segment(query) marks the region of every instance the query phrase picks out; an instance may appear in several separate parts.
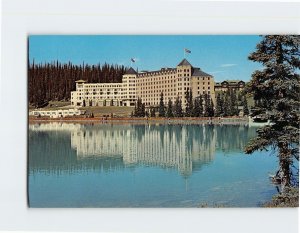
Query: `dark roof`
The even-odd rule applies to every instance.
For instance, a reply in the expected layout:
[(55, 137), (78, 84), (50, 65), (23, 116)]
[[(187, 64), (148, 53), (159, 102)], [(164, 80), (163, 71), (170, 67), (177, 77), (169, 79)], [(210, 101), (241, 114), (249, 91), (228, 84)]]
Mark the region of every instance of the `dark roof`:
[(240, 82), (244, 82), (243, 83), (245, 82), (241, 80), (226, 80), (221, 83), (226, 82), (233, 84), (236, 84)]
[(184, 59), (176, 66), (193, 66), (185, 59)]
[(131, 66), (125, 73), (125, 75), (132, 74), (137, 74), (137, 73)]
[(193, 71), (192, 76), (211, 76), (212, 78), (212, 75), (206, 73), (200, 70), (202, 69), (198, 68), (194, 68)]

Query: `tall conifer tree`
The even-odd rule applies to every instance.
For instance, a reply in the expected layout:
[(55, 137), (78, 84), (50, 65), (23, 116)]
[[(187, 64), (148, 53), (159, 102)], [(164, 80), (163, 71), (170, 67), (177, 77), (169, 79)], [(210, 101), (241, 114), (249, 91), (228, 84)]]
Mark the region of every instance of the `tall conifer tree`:
[(163, 92), (161, 92), (160, 97), (159, 112), (159, 117), (165, 117), (166, 113), (165, 112), (164, 97)]
[(173, 117), (174, 116), (173, 113), (173, 105), (171, 99), (169, 99), (168, 104), (167, 113), (167, 117)]
[(246, 153), (250, 154), (257, 150), (261, 150), (274, 148), (279, 158), (279, 168), (275, 178), (281, 185), (281, 191), (284, 192), (288, 186), (292, 186), (293, 171), (292, 167), (294, 159), (299, 160), (299, 124), (300, 116), (299, 112), (300, 100), (300, 78), (299, 74), (300, 64), (300, 36), (269, 35), (271, 36), (263, 36), (261, 42), (256, 46), (256, 50), (248, 56), (251, 61), (262, 63), (264, 68), (261, 70), (257, 70), (252, 74), (252, 78), (246, 88), (247, 92), (252, 95), (255, 101), (257, 109), (266, 112), (267, 117), (273, 124), (265, 126), (257, 130), (258, 136), (251, 141), (245, 149)]

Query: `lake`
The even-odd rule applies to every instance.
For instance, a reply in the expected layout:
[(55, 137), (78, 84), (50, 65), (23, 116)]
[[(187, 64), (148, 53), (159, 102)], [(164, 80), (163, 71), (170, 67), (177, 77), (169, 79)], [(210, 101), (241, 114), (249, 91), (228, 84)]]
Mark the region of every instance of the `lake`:
[(277, 191), (275, 186), (269, 182), (269, 173), (274, 174), (277, 167), (277, 158), (269, 152), (257, 152), (251, 155), (244, 154), (243, 150), (249, 139), (255, 137), (257, 128), (250, 127), (243, 125), (217, 125), (135, 124), (84, 124), (53, 122), (51, 123), (37, 123), (29, 125), (28, 184), (29, 206), (34, 207), (259, 207), (263, 203), (270, 200)]

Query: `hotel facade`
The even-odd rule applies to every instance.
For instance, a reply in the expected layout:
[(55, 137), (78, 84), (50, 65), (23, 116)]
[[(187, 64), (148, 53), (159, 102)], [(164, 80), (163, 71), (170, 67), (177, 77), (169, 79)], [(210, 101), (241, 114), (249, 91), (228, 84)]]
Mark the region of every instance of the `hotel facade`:
[(166, 106), (170, 99), (174, 104), (177, 97), (181, 99), (184, 108), (186, 103), (185, 94), (188, 90), (192, 91), (193, 97), (197, 97), (202, 94), (208, 94), (215, 103), (214, 78), (213, 76), (202, 71), (200, 68), (194, 67), (184, 58), (175, 68), (162, 68), (156, 71), (143, 71), (138, 73), (131, 67), (122, 77), (122, 83), (88, 83), (84, 80), (80, 80), (76, 81), (76, 91), (71, 91), (71, 104), (74, 106), (134, 106), (138, 98), (141, 98), (146, 107), (155, 107), (159, 105), (161, 92), (163, 93), (164, 99), (164, 103)]

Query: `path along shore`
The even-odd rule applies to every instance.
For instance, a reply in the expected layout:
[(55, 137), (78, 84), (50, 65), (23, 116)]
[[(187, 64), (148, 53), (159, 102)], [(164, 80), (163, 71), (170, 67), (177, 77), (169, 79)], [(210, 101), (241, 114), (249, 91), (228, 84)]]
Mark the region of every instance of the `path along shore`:
[(61, 118), (39, 117), (28, 117), (29, 124), (40, 123), (55, 122), (78, 123), (83, 123), (81, 124), (90, 123), (128, 123), (143, 124), (147, 123), (176, 124), (226, 124), (234, 125), (232, 124), (243, 125), (248, 124), (248, 118), (246, 117), (198, 117), (200, 118), (194, 117), (170, 118), (157, 117), (141, 118), (135, 117), (131, 118), (119, 117), (95, 117), (91, 118), (85, 117), (65, 117)]

